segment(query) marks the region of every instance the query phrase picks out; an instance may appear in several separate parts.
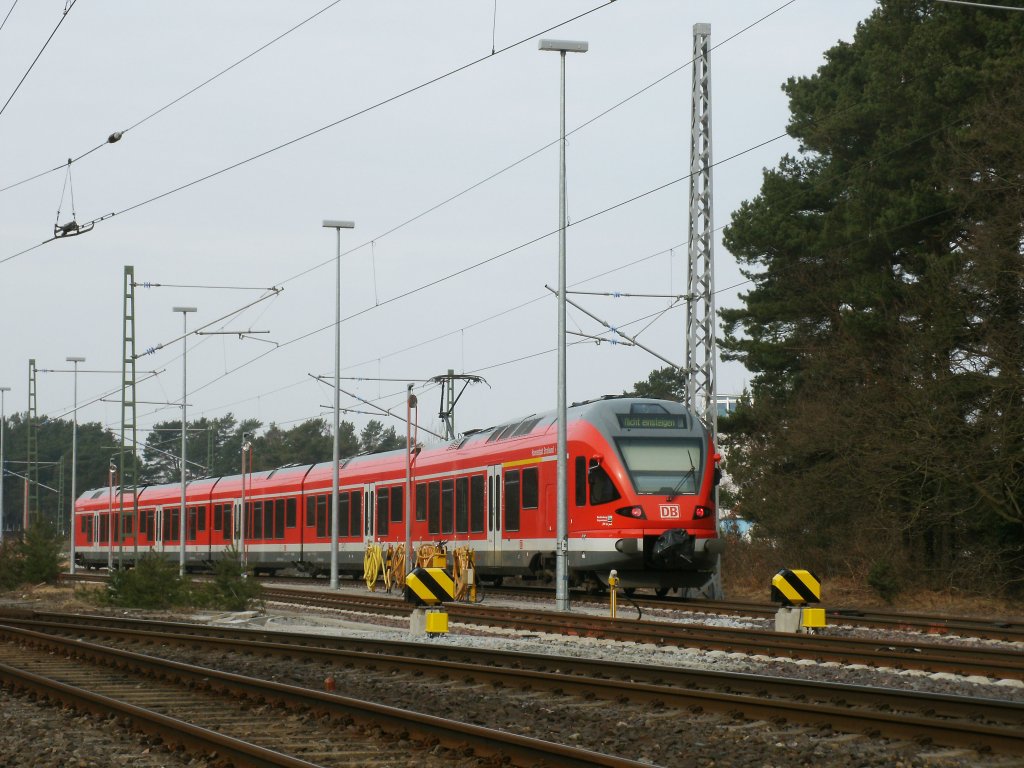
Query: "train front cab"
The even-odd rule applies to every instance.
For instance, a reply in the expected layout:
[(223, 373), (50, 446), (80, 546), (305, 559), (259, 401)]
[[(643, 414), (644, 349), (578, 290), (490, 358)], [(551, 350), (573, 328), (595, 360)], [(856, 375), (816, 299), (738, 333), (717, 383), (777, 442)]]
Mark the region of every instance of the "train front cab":
[(657, 590), (702, 586), (710, 578), (723, 545), (717, 537), (714, 498), (718, 476), (717, 459), (705, 428), (678, 404), (669, 402), (614, 400), (603, 403), (579, 423), (573, 471), (575, 482), (575, 518), (569, 528), (578, 539), (570, 543), (569, 566), (574, 571), (588, 571), (605, 585), (610, 571), (614, 568), (625, 588), (645, 587)]

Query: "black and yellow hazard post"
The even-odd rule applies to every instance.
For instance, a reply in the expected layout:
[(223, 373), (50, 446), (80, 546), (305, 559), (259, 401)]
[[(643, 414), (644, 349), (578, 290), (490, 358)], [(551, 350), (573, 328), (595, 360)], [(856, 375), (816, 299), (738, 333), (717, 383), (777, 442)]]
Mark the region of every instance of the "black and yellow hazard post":
[[(417, 567), (407, 576), (404, 594), (406, 601), (418, 606), (426, 606), (425, 613), (418, 608), (412, 615), (410, 629), (415, 634), (426, 634), (429, 638), (448, 633), (448, 613), (438, 606), (443, 602), (450, 602), (454, 600), (455, 590), (455, 583), (451, 575), (442, 567)], [(434, 562), (445, 563), (443, 559), (435, 557)]]
[(819, 580), (811, 571), (800, 569), (782, 569), (772, 578), (771, 600), (782, 603), (775, 620), (775, 631), (780, 632), (810, 632), (822, 628), (826, 625), (824, 609), (819, 607), (807, 607), (807, 603), (820, 603), (821, 595), (821, 585)]
[(610, 595), (610, 618), (617, 618), (617, 589), (619, 582), (616, 570), (611, 570), (609, 576), (608, 584)]

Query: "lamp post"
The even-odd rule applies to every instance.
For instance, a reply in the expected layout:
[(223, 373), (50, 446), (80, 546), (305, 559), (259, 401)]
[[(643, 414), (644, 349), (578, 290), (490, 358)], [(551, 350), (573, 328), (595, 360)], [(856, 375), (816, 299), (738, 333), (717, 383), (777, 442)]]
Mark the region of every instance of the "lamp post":
[(75, 561), (75, 514), (77, 459), (77, 382), (78, 364), (85, 361), (85, 357), (77, 356), (67, 356), (66, 361), (74, 364), (74, 380), (73, 389), (74, 395), (72, 457), (71, 488), (71, 505), (69, 521), (70, 535), (70, 554), (69, 571), (72, 575), (76, 572)]
[(568, 572), (567, 445), (566, 343), (566, 226), (565, 91), (565, 60), (567, 52), (586, 53), (589, 47), (586, 41), (576, 41), (541, 39), (539, 43), (539, 51), (559, 51), (561, 64), (560, 95), (559, 226), (559, 270), (557, 351), (557, 457), (556, 466), (557, 478), (556, 491), (557, 505), (556, 558), (556, 610), (569, 611), (568, 594)]
[(108, 572), (113, 570), (113, 551), (112, 547), (113, 533), (113, 501), (115, 478), (117, 470), (113, 457), (110, 458), (108, 469), (108, 516), (107, 520), (108, 526)]
[(5, 426), (4, 403), (4, 394), (12, 388), (5, 386), (0, 386), (0, 545), (3, 541), (5, 520), (4, 515), (4, 434)]
[(186, 494), (187, 487), (186, 470), (186, 432), (187, 397), (187, 314), (197, 311), (196, 307), (180, 307), (173, 307), (172, 311), (182, 313), (183, 323), (183, 389), (181, 415), (181, 504), (179, 516), (179, 575), (185, 577), (185, 568), (187, 517)]
[(335, 229), (337, 246), (336, 251), (336, 304), (334, 350), (334, 389), (333, 412), (333, 453), (331, 522), (330, 589), (338, 589), (338, 574), (337, 567), (339, 530), (339, 464), (340, 458), (339, 435), (340, 407), (340, 289), (341, 282), (340, 269), (341, 246), (340, 241), (340, 229), (351, 229), (355, 226), (353, 221), (333, 220), (323, 220), (322, 227)]
[[(241, 469), (242, 473), (241, 482), (241, 507), (239, 515), (238, 527), (239, 535), (239, 557), (242, 570), (244, 575), (247, 564), (245, 541), (246, 535), (246, 500), (245, 496), (246, 488), (246, 456), (250, 452), (252, 447), (249, 433), (243, 433), (242, 438), (243, 440), (241, 450)], [(248, 462), (251, 470), (251, 456)]]

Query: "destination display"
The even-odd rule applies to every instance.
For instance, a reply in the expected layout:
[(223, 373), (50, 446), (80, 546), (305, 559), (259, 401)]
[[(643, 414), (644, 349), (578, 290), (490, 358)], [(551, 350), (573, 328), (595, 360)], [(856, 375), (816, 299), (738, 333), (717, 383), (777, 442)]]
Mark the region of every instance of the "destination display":
[(628, 429), (687, 429), (687, 415), (654, 414), (616, 414), (621, 428)]

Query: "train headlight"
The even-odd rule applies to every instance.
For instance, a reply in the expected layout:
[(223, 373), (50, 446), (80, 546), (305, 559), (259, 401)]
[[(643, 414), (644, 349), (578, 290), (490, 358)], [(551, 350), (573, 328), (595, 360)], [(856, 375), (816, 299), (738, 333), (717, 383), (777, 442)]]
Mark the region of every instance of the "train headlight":
[(642, 507), (637, 505), (637, 506), (622, 507), (616, 510), (616, 514), (635, 519), (646, 519), (646, 515)]
[(694, 509), (694, 519), (705, 519), (713, 516), (714, 512), (713, 508), (705, 506), (696, 506)]

